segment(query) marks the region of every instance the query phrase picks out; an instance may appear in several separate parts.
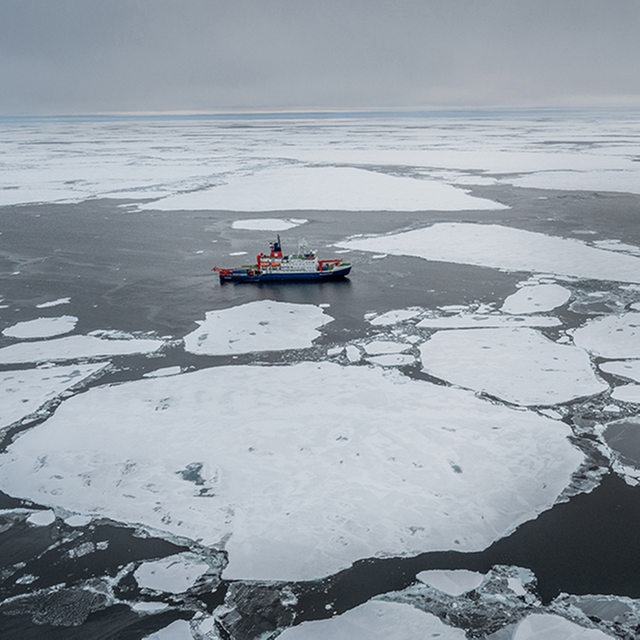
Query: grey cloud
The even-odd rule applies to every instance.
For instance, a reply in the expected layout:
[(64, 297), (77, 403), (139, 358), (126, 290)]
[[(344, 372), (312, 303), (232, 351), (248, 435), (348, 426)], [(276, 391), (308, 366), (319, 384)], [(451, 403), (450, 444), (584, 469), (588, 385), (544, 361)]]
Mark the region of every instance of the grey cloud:
[(635, 68), (639, 55), (640, 4), (634, 0), (537, 0), (323, 0), (55, 0), (1, 0), (0, 13), (0, 113), (92, 112), (118, 110), (195, 110), (292, 108), (517, 104), (640, 103), (640, 76)]

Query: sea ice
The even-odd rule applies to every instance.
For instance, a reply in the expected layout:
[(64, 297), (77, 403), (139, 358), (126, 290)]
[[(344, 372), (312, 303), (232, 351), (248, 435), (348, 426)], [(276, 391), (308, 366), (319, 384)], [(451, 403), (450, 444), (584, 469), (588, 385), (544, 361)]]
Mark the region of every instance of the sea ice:
[(438, 331), (420, 347), (423, 370), (429, 374), (458, 385), (493, 395), (512, 403), (530, 406), (535, 405), (552, 405), (599, 393), (609, 387), (596, 377), (587, 354), (582, 350), (570, 345), (558, 345), (532, 329), (517, 329), (477, 329)]
[(234, 211), (288, 211), (293, 210), (406, 211), (444, 210), (448, 211), (507, 209), (505, 205), (489, 200), (468, 195), (464, 190), (435, 180), (396, 176), (377, 171), (351, 167), (306, 167), (288, 165), (275, 166), (247, 175), (237, 175), (226, 184), (194, 192), (178, 194), (143, 205), (142, 208), (166, 210), (201, 209), (220, 209)]
[(561, 321), (557, 318), (549, 316), (520, 316), (492, 314), (483, 314), (476, 313), (472, 314), (464, 314), (453, 316), (430, 317), (425, 318), (416, 325), (418, 328), (443, 329), (486, 328), (527, 327), (553, 327), (562, 325)]
[(39, 510), (34, 512), (27, 518), (27, 522), (35, 526), (48, 526), (55, 521), (55, 513), (51, 510)]
[(361, 558), (409, 554), (454, 548), (460, 551), (480, 550), (555, 503), (584, 456), (568, 442), (566, 424), (476, 398), (471, 392), (409, 379), (392, 369), (304, 362), (287, 366), (221, 366), (165, 378), (154, 378), (95, 388), (66, 400), (48, 420), (21, 434), (0, 457), (0, 485), (6, 493), (79, 514), (132, 523), (228, 550), (229, 562), (224, 575), (230, 579), (269, 580), (307, 580), (333, 573)]
[(275, 231), (282, 231), (290, 229), (300, 225), (306, 223), (307, 219), (285, 219), (263, 218), (257, 219), (247, 219), (234, 221), (232, 224), (232, 229), (252, 230)]
[(42, 338), (46, 338), (63, 334), (68, 333), (74, 329), (78, 321), (77, 317), (65, 315), (65, 316), (50, 318), (43, 317), (28, 321), (18, 323), (7, 328), (2, 331), (4, 336), (23, 339)]
[(398, 353), (396, 354), (390, 354), (366, 357), (366, 361), (373, 364), (385, 367), (392, 366), (404, 366), (412, 364), (416, 361), (413, 355)]
[(551, 272), (556, 275), (625, 282), (640, 282), (640, 258), (594, 248), (579, 240), (558, 237), (491, 224), (457, 223), (438, 223), (428, 227), (395, 234), (365, 238), (356, 238), (336, 243), (338, 247), (371, 252), (384, 252), (396, 255), (410, 255), (430, 260), (490, 267), (512, 271)]
[(60, 395), (63, 391), (100, 370), (104, 365), (84, 365), (76, 365), (0, 372), (0, 429), (20, 420), (35, 411), (44, 403)]
[(0, 364), (9, 364), (50, 361), (60, 361), (83, 358), (104, 358), (112, 356), (141, 353), (150, 353), (156, 351), (165, 344), (162, 340), (154, 339), (132, 338), (128, 339), (102, 338), (95, 335), (76, 335), (50, 340), (15, 344), (0, 349)]
[(36, 305), (36, 308), (40, 309), (49, 308), (66, 304), (70, 303), (71, 297), (64, 297)]
[(574, 343), (592, 353), (605, 358), (640, 358), (640, 312), (629, 312), (621, 315), (612, 315), (596, 318), (588, 321), (582, 326), (574, 330), (573, 335)]
[(371, 317), (368, 321), (371, 324), (375, 326), (389, 326), (407, 321), (416, 318), (422, 313), (422, 309), (412, 308), (406, 308), (408, 309), (393, 310), (377, 315)]
[(183, 593), (195, 584), (197, 580), (209, 570), (209, 565), (201, 561), (197, 555), (189, 552), (185, 552), (160, 559), (155, 561), (142, 563), (134, 572), (134, 576), (139, 587), (176, 594)]
[(193, 640), (193, 637), (189, 623), (185, 620), (178, 619), (174, 621), (166, 627), (147, 636), (142, 640)]
[(452, 596), (458, 596), (474, 589), (481, 584), (485, 576), (481, 573), (473, 571), (463, 570), (427, 570), (417, 574), (417, 579), (424, 583)]
[(369, 640), (424, 640), (428, 638), (438, 638), (438, 640), (465, 640), (466, 636), (465, 631), (445, 625), (437, 616), (422, 611), (408, 604), (373, 600), (332, 618), (302, 623), (287, 629), (279, 636), (280, 640), (356, 640), (364, 639)]
[(532, 286), (524, 286), (507, 298), (502, 306), (501, 311), (511, 314), (523, 314), (545, 312), (550, 311), (567, 303), (571, 296), (571, 291), (557, 284), (540, 284)]
[(198, 321), (199, 328), (184, 337), (185, 349), (191, 353), (209, 355), (221, 355), (290, 349), (308, 348), (321, 333), (316, 329), (334, 320), (317, 305), (278, 302), (270, 300), (260, 300), (222, 310), (207, 312), (204, 321)]
[(76, 515), (72, 515), (64, 519), (65, 524), (71, 527), (83, 527), (87, 525), (91, 522), (91, 518), (87, 516)]
[(599, 367), (603, 372), (611, 374), (640, 383), (640, 359), (632, 360), (611, 361), (600, 363)]
[(563, 617), (554, 614), (538, 613), (532, 613), (519, 622), (513, 634), (513, 640), (611, 640), (611, 636), (597, 629), (587, 629), (570, 621)]
[(409, 350), (412, 345), (405, 343), (386, 340), (373, 340), (362, 345), (366, 353), (370, 355), (395, 354)]
[(177, 366), (165, 367), (153, 370), (142, 375), (146, 378), (156, 377), (169, 376), (179, 374), (181, 371), (181, 367), (176, 365)]
[(611, 397), (616, 400), (629, 403), (640, 403), (640, 384), (629, 384), (620, 386), (614, 388), (612, 392)]

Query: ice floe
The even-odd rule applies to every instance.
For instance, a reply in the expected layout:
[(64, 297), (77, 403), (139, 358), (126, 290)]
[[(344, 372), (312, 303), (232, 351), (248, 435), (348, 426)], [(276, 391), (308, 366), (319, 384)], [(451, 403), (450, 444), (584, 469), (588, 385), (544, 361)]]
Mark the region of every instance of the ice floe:
[(406, 343), (387, 340), (374, 340), (363, 344), (363, 348), (368, 355), (396, 354), (401, 353), (410, 349), (411, 345)]
[(571, 296), (571, 291), (557, 284), (538, 284), (540, 285), (526, 286), (522, 287), (518, 291), (507, 298), (501, 307), (501, 311), (511, 314), (523, 314), (545, 312), (550, 311), (567, 303)]
[(63, 297), (65, 298), (60, 298), (36, 305), (36, 308), (40, 309), (49, 308), (66, 304), (70, 303), (71, 297)]
[(95, 388), (66, 400), (48, 420), (24, 433), (0, 456), (0, 483), (5, 492), (74, 513), (132, 523), (215, 546), (223, 544), (230, 558), (225, 577), (245, 579), (302, 580), (331, 574), (361, 558), (455, 548), (461, 551), (479, 550), (552, 505), (584, 458), (569, 442), (567, 425), (534, 414), (480, 400), (470, 392), (409, 379), (394, 370), (304, 362), (288, 366), (237, 365)]
[(640, 384), (629, 384), (620, 386), (614, 388), (612, 392), (611, 397), (616, 400), (629, 403), (640, 403)]
[(76, 365), (0, 372), (0, 429), (20, 420), (36, 411), (42, 404), (59, 396), (62, 392), (101, 369), (103, 365), (80, 364)]
[(579, 240), (564, 238), (492, 224), (456, 223), (438, 223), (428, 227), (395, 234), (365, 238), (355, 238), (337, 243), (338, 247), (377, 253), (384, 252), (395, 255), (409, 255), (431, 260), (497, 268), (509, 271), (551, 272), (555, 275), (625, 282), (640, 282), (640, 258), (595, 248)]
[(635, 360), (609, 361), (600, 363), (599, 367), (603, 372), (611, 374), (640, 383), (640, 359)]
[(77, 317), (65, 315), (64, 316), (49, 318), (39, 318), (28, 321), (20, 322), (4, 329), (1, 333), (8, 337), (23, 339), (44, 338), (60, 335), (71, 332), (75, 327), (78, 321)]
[(478, 572), (466, 570), (427, 570), (417, 574), (417, 579), (424, 583), (429, 585), (452, 596), (457, 596), (472, 590), (481, 584), (485, 576), (484, 574)]
[(174, 621), (166, 627), (149, 635), (145, 636), (144, 640), (193, 640), (193, 636), (191, 632), (191, 628), (189, 622), (180, 619)]
[(512, 403), (524, 405), (552, 405), (603, 392), (609, 387), (596, 377), (587, 354), (583, 350), (570, 345), (560, 345), (551, 341), (532, 328), (516, 329), (468, 329), (437, 332), (420, 347), (423, 370), (429, 374), (457, 385), (484, 392)]
[(55, 513), (51, 510), (39, 510), (34, 512), (27, 518), (27, 522), (35, 526), (48, 526), (55, 521)]
[(75, 335), (67, 337), (43, 341), (14, 344), (0, 349), (0, 364), (10, 364), (51, 361), (51, 362), (85, 358), (106, 358), (112, 356), (141, 353), (151, 353), (158, 350), (165, 344), (163, 340), (147, 338), (111, 338), (106, 335), (102, 337), (95, 335)]
[(597, 629), (587, 629), (558, 615), (545, 613), (532, 613), (518, 623), (513, 633), (513, 640), (611, 640), (611, 636)]
[(397, 211), (507, 209), (505, 205), (489, 200), (468, 195), (464, 190), (439, 181), (392, 175), (379, 171), (350, 167), (310, 167), (288, 165), (271, 167), (248, 175), (237, 175), (231, 182), (200, 191), (178, 194), (144, 205), (143, 208), (166, 210), (199, 209), (221, 209), (235, 211), (343, 210), (358, 211), (382, 210)]
[(415, 358), (413, 355), (400, 353), (395, 353), (393, 354), (389, 354), (373, 356), (367, 356), (366, 361), (373, 364), (385, 367), (392, 366), (406, 366), (415, 363)]
[[(174, 118), (161, 121), (74, 121), (72, 133), (67, 122), (38, 120), (32, 123), (2, 124), (4, 161), (0, 184), (0, 205), (35, 202), (78, 201), (93, 197), (161, 199), (156, 207), (210, 209), (218, 207), (262, 206), (263, 210), (301, 203), (307, 208), (329, 203), (338, 208), (380, 203), (390, 210), (406, 203), (404, 193), (412, 182), (425, 182), (423, 201), (435, 208), (457, 201), (463, 192), (430, 189), (430, 181), (440, 186), (505, 183), (531, 187), (640, 192), (640, 169), (634, 160), (637, 153), (637, 118), (620, 118), (619, 113), (598, 115), (598, 125), (578, 115), (542, 118), (522, 113), (513, 118), (490, 112), (487, 120), (424, 116), (414, 119), (395, 116), (314, 120), (312, 127), (295, 119), (252, 119), (250, 127), (240, 115), (241, 127), (229, 127), (229, 120), (221, 121)], [(398, 184), (376, 181), (377, 176), (398, 178)], [(350, 177), (349, 170), (366, 175), (359, 180)], [(157, 139), (162, 136), (162, 158), (158, 156)], [(615, 136), (616, 147), (603, 142)], [(556, 139), (552, 152), (546, 142)], [(368, 187), (359, 195), (355, 187)], [(325, 186), (327, 194), (318, 193)]]
[(197, 580), (209, 570), (209, 565), (201, 561), (198, 555), (188, 552), (167, 557), (154, 561), (142, 563), (134, 572), (134, 576), (139, 587), (159, 591), (176, 594), (183, 593), (195, 584)]
[(575, 344), (598, 356), (615, 359), (624, 358), (640, 358), (640, 312), (629, 312), (619, 315), (610, 315), (596, 318), (588, 321), (582, 326), (573, 331), (573, 339)]
[(232, 224), (232, 229), (253, 230), (276, 231), (284, 231), (306, 223), (307, 219), (296, 219), (292, 218), (288, 219), (259, 218), (257, 219), (247, 219), (234, 221)]
[(152, 370), (142, 375), (146, 378), (156, 377), (169, 376), (178, 374), (182, 371), (180, 366), (172, 366), (170, 367), (165, 367), (158, 369)]
[(434, 317), (426, 317), (416, 324), (417, 328), (444, 329), (482, 328), (531, 327), (554, 327), (562, 324), (558, 318), (547, 316), (521, 316), (493, 314), (464, 313), (459, 315)]
[(203, 355), (221, 355), (290, 349), (309, 348), (320, 333), (317, 329), (334, 320), (323, 309), (315, 305), (279, 302), (268, 300), (260, 300), (222, 310), (207, 312), (204, 321), (198, 321), (199, 328), (184, 337), (185, 349), (192, 353)]
[(424, 612), (408, 604), (373, 600), (332, 618), (318, 621), (304, 622), (297, 626), (287, 629), (278, 637), (282, 640), (350, 640), (358, 639), (385, 640), (392, 638), (399, 640), (424, 640), (428, 638), (438, 638), (438, 640), (465, 640), (466, 636), (465, 631), (445, 625), (435, 615)]
[(408, 309), (392, 310), (378, 315), (374, 315), (370, 318), (368, 318), (369, 323), (375, 326), (389, 326), (407, 321), (418, 317), (423, 311), (422, 309), (414, 308), (406, 308)]

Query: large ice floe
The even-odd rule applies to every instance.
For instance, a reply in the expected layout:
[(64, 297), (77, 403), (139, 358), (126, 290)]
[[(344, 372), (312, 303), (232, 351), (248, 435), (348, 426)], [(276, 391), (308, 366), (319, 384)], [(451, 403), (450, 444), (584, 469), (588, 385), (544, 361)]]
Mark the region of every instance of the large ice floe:
[(0, 349), (0, 364), (10, 364), (53, 361), (62, 361), (86, 358), (104, 358), (112, 356), (154, 352), (164, 345), (163, 340), (153, 338), (117, 337), (122, 334), (99, 331), (88, 335), (77, 335), (40, 341), (33, 341), (11, 345)]
[[(543, 188), (620, 191), (640, 194), (640, 169), (635, 161), (638, 144), (638, 118), (616, 112), (599, 114), (597, 123), (581, 114), (555, 113), (551, 118), (525, 112), (513, 115), (487, 110), (488, 119), (449, 114), (395, 115), (339, 119), (260, 118), (238, 115), (237, 121), (177, 117), (145, 120), (79, 119), (72, 124), (54, 119), (0, 123), (3, 142), (3, 171), (0, 175), (0, 205), (40, 202), (79, 201), (94, 197), (155, 199), (145, 207), (248, 210), (281, 210), (287, 208), (384, 209), (467, 209), (496, 208), (502, 206), (464, 193), (466, 186), (498, 183)], [(162, 158), (158, 157), (157, 136), (162, 135)]]
[(20, 420), (34, 412), (44, 403), (57, 397), (65, 390), (100, 370), (104, 365), (89, 365), (85, 364), (65, 366), (0, 372), (0, 429)]
[(410, 554), (439, 549), (479, 550), (555, 503), (584, 456), (567, 441), (568, 427), (560, 422), (478, 399), (471, 392), (432, 384), (373, 367), (303, 362), (288, 366), (226, 366), (96, 388), (64, 401), (51, 418), (21, 435), (0, 457), (0, 482), (6, 492), (69, 512), (136, 524), (215, 546), (223, 545), (230, 555), (226, 578), (300, 580), (325, 576), (366, 557)]
[(615, 375), (619, 377), (640, 383), (640, 359), (634, 360), (610, 361), (600, 363), (599, 367), (603, 372)]
[(413, 256), (430, 260), (490, 267), (511, 271), (527, 271), (573, 277), (636, 283), (640, 282), (640, 258), (592, 247), (579, 240), (564, 238), (492, 224), (456, 223), (438, 223), (424, 228), (388, 235), (351, 239), (340, 242), (335, 246), (348, 249)]
[(304, 622), (298, 626), (286, 630), (278, 637), (282, 640), (351, 640), (359, 639), (376, 640), (387, 640), (391, 638), (399, 640), (424, 640), (428, 638), (438, 638), (438, 640), (465, 640), (466, 636), (464, 631), (444, 624), (437, 616), (420, 610), (408, 604), (374, 600), (327, 620)]
[(139, 587), (152, 590), (176, 594), (185, 592), (195, 584), (197, 580), (209, 570), (209, 565), (201, 561), (198, 556), (189, 552), (166, 557), (159, 560), (142, 563), (133, 574)]
[(515, 404), (528, 405), (552, 405), (603, 392), (609, 387), (595, 376), (588, 356), (583, 350), (570, 345), (563, 345), (553, 342), (534, 330), (527, 328), (512, 329), (469, 329), (450, 331), (438, 331), (420, 347), (423, 371), (457, 385), (484, 392)]
[(311, 347), (314, 339), (321, 335), (317, 329), (333, 320), (322, 308), (315, 305), (279, 302), (268, 300), (261, 300), (221, 310), (208, 312), (204, 321), (199, 321), (199, 328), (184, 337), (185, 349), (190, 352), (202, 355), (224, 355)]
[(534, 285), (521, 287), (517, 292), (509, 296), (504, 302), (500, 311), (511, 314), (521, 314), (545, 312), (550, 311), (567, 303), (571, 297), (571, 293), (568, 289), (557, 284), (538, 284)]
[(573, 339), (575, 344), (598, 356), (614, 359), (623, 358), (640, 358), (640, 312), (629, 312), (624, 314), (604, 316), (587, 321), (584, 325), (573, 331)]
[(460, 188), (434, 180), (395, 176), (380, 172), (351, 167), (309, 167), (276, 166), (248, 175), (237, 176), (231, 182), (205, 190), (171, 196), (144, 206), (148, 208), (167, 210), (182, 209), (225, 209), (237, 211), (338, 210), (368, 211), (373, 210), (408, 211), (428, 210), (505, 209), (504, 205), (486, 199), (470, 196)]
[(233, 229), (250, 230), (277, 231), (282, 231), (290, 229), (300, 225), (306, 223), (307, 219), (297, 219), (291, 218), (287, 219), (271, 218), (261, 218), (257, 219), (244, 219), (235, 221), (231, 224)]
[(611, 636), (597, 629), (587, 629), (558, 615), (543, 613), (532, 613), (522, 620), (517, 626), (512, 636), (513, 640), (610, 640)]
[(2, 332), (4, 336), (22, 339), (45, 338), (64, 334), (73, 330), (77, 324), (78, 318), (73, 316), (65, 315), (65, 316), (46, 318), (38, 318), (33, 320), (21, 322), (6, 328)]

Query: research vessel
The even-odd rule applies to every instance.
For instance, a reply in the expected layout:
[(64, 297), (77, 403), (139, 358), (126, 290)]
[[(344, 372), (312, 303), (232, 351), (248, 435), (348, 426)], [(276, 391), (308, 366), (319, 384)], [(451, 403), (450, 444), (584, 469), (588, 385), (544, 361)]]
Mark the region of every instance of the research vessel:
[(231, 268), (213, 267), (212, 271), (218, 272), (221, 283), (230, 282), (249, 282), (253, 283), (268, 282), (307, 281), (311, 282), (326, 281), (342, 279), (351, 272), (351, 264), (338, 258), (324, 259), (319, 259), (316, 251), (308, 249), (305, 243), (300, 244), (296, 253), (287, 256), (283, 252), (279, 234), (277, 240), (270, 243), (270, 254), (259, 253), (254, 264)]

